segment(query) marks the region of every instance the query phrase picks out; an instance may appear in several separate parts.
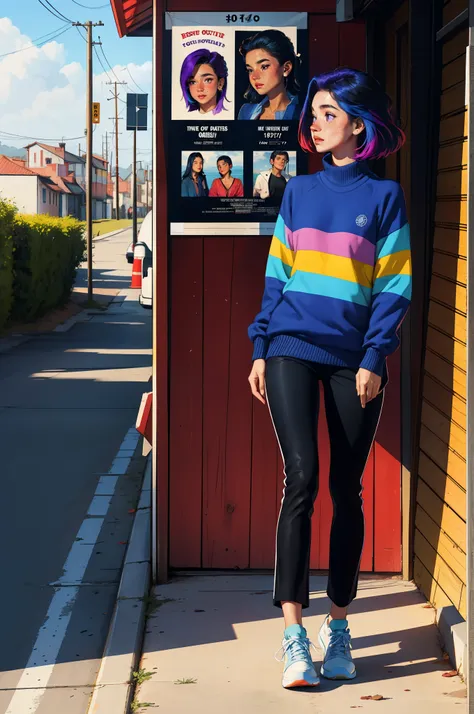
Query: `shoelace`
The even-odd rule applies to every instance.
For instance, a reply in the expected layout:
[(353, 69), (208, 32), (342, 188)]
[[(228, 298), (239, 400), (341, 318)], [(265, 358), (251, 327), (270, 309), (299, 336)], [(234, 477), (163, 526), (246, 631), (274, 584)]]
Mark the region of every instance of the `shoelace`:
[[(277, 661), (282, 662), (286, 655), (288, 650), (291, 648), (291, 656), (293, 661), (302, 661), (307, 660), (307, 658), (311, 659), (310, 649), (312, 646), (314, 650), (317, 651), (315, 646), (308, 638), (298, 637), (290, 637), (283, 642), (279, 650), (276, 652), (274, 656)], [(281, 651), (282, 653), (281, 657), (278, 656)]]
[(326, 655), (326, 660), (335, 657), (350, 657), (350, 649), (352, 648), (349, 628), (345, 630), (332, 630)]

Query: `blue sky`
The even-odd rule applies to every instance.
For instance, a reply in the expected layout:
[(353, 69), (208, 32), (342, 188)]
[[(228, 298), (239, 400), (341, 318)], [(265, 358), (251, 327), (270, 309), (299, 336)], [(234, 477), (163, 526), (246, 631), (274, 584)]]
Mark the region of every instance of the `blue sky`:
[[(119, 38), (116, 27), (110, 3), (103, 9), (91, 10), (80, 7), (69, 0), (50, 0), (59, 11), (74, 22), (99, 21), (104, 22), (104, 27), (95, 28), (94, 33), (101, 36), (106, 54), (111, 64), (133, 62), (138, 65), (152, 58), (152, 47), (151, 38)], [(33, 40), (57, 28), (61, 27), (64, 23), (56, 19), (36, 0), (13, 0), (0, 3), (0, 16), (7, 15), (18, 28), (24, 33), (30, 36)], [(71, 30), (59, 39), (67, 45), (68, 61), (78, 60), (85, 65), (85, 45), (75, 30)], [(83, 5), (98, 6), (105, 5), (107, 0), (79, 0)], [(1, 11), (7, 8), (7, 12)]]
[[(30, 49), (28, 45), (46, 34), (62, 27), (66, 23), (53, 17), (37, 0), (12, 0), (1, 3), (0, 16), (0, 141), (4, 144), (21, 147), (30, 142), (29, 136), (39, 139), (66, 140), (68, 150), (77, 152), (80, 142), (84, 147), (85, 107), (85, 73), (86, 45), (76, 29), (70, 28), (62, 35), (38, 48)], [(94, 40), (100, 36), (105, 54), (118, 78), (129, 83), (120, 88), (119, 110), (124, 118), (126, 92), (140, 92), (128, 73), (148, 95), (151, 107), (152, 55), (151, 38), (119, 38), (110, 4), (100, 9), (87, 9), (80, 7), (71, 0), (50, 0), (57, 9), (72, 21), (103, 21), (105, 26), (94, 29)], [(99, 51), (106, 73), (94, 53), (94, 100), (101, 102), (101, 124), (96, 127), (94, 135), (94, 152), (102, 155), (102, 144), (105, 133), (113, 131), (113, 101), (107, 101), (110, 95), (109, 79), (116, 79)], [(132, 156), (132, 134), (126, 131), (125, 121), (120, 121), (120, 166), (129, 166)], [(151, 159), (151, 131), (138, 133), (139, 159), (148, 163)], [(85, 5), (98, 7), (105, 4), (106, 0), (77, 0)], [(151, 124), (151, 110), (148, 119)]]

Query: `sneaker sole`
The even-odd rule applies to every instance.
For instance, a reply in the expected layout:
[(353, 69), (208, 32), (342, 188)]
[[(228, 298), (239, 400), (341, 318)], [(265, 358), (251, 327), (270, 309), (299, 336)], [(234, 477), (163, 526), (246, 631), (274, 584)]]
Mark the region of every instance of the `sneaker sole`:
[(288, 688), (305, 687), (316, 687), (320, 686), (320, 682), (319, 681), (310, 683), (303, 679), (299, 680), (294, 680), (293, 682), (286, 684), (282, 684), (283, 688), (288, 689)]
[(336, 680), (350, 680), (355, 679), (357, 675), (355, 671), (352, 675), (346, 674), (342, 674), (330, 675), (326, 674), (321, 670), (320, 675), (326, 679), (335, 681)]

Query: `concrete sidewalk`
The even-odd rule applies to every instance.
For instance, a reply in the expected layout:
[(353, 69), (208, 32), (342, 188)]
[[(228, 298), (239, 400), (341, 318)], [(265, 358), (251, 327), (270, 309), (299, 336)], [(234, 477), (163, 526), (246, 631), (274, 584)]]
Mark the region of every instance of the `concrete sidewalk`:
[[(153, 675), (139, 687), (135, 700), (150, 705), (142, 711), (157, 711), (175, 714), (191, 711), (195, 714), (287, 714), (293, 708), (299, 713), (341, 714), (354, 710), (413, 713), (444, 714), (466, 712), (465, 688), (459, 676), (442, 677), (452, 667), (443, 657), (432, 608), (426, 608), (426, 601), (413, 584), (393, 579), (361, 579), (358, 597), (351, 607), (350, 625), (353, 638), (353, 655), (357, 665), (358, 677), (354, 682), (330, 682), (323, 679), (319, 690), (284, 690), (281, 686), (281, 665), (272, 657), (281, 645), (282, 617), (271, 603), (273, 577), (266, 575), (209, 575), (202, 574), (176, 578), (168, 584), (155, 587), (157, 609), (147, 623), (141, 667)], [(311, 577), (311, 604), (304, 623), (312, 640), (316, 645), (319, 628), (329, 606), (325, 591), (326, 577)], [(384, 701), (366, 701), (361, 697), (382, 694)], [(322, 658), (314, 652), (315, 661), (318, 667)]]

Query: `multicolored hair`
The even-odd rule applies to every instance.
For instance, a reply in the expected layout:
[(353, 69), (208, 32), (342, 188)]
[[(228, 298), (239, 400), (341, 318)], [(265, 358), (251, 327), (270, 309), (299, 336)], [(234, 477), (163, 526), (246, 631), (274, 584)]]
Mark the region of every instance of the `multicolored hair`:
[(205, 48), (201, 48), (187, 55), (182, 64), (180, 75), (180, 82), (183, 95), (187, 108), (189, 112), (199, 110), (199, 104), (192, 97), (189, 91), (189, 82), (194, 76), (200, 66), (206, 64), (211, 66), (215, 73), (218, 79), (224, 79), (224, 84), (222, 90), (218, 90), (217, 95), (217, 104), (212, 114), (216, 114), (225, 109), (223, 102), (228, 101), (226, 96), (228, 71), (227, 65), (223, 56), (216, 52), (212, 52)]
[(300, 119), (298, 138), (301, 146), (307, 152), (316, 153), (310, 130), (313, 121), (312, 104), (315, 94), (321, 90), (329, 92), (352, 121), (360, 117), (366, 129), (359, 135), (359, 145), (354, 158), (359, 161), (363, 160), (384, 158), (400, 149), (405, 141), (405, 134), (396, 124), (391, 111), (392, 103), (390, 98), (383, 90), (377, 80), (364, 72), (348, 68), (339, 68), (330, 72), (314, 77), (310, 83)]

